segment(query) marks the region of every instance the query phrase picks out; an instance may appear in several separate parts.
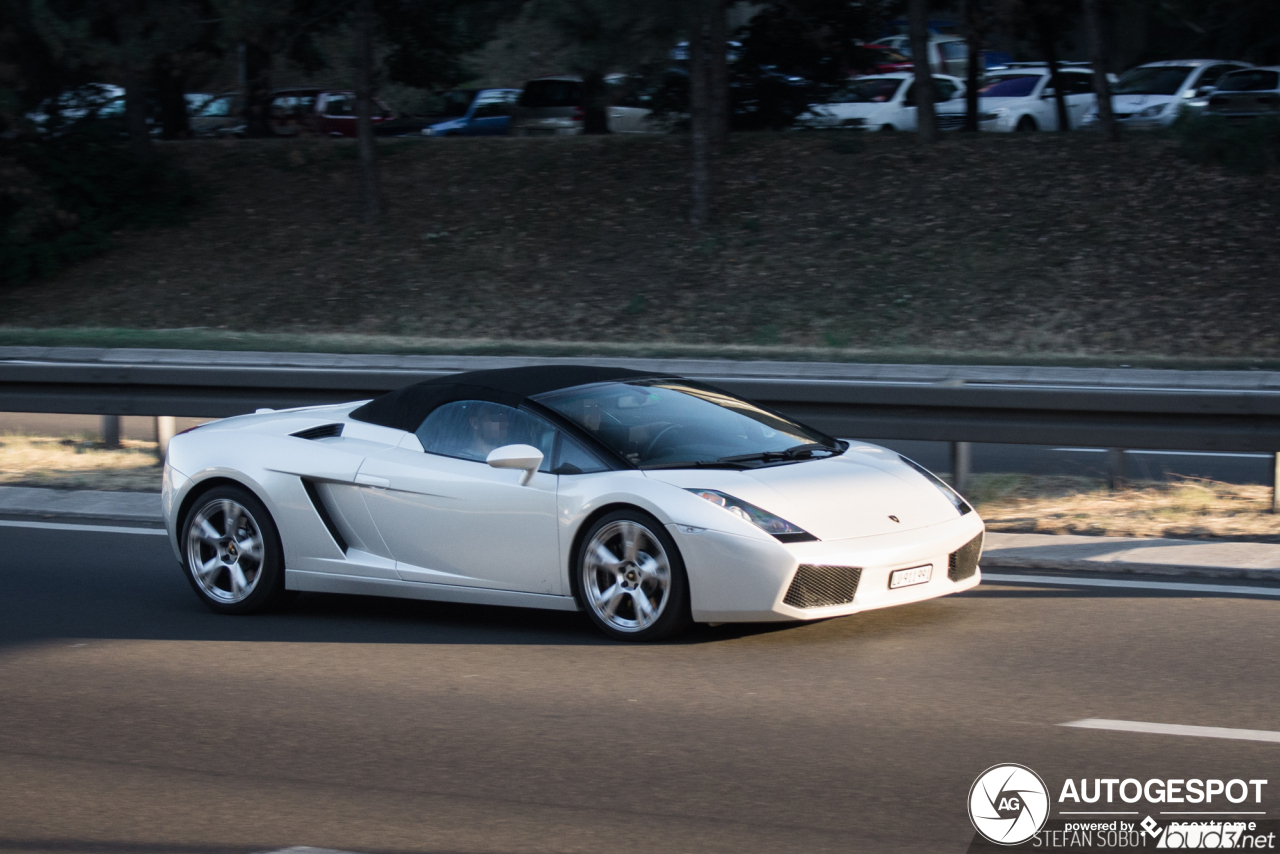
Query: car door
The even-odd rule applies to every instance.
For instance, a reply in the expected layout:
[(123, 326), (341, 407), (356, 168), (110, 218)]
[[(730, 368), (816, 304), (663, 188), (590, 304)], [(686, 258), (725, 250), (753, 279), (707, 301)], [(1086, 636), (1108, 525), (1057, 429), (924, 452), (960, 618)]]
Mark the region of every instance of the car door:
[[(560, 560), (556, 504), (557, 476), (549, 473), (557, 430), (537, 415), (492, 402), (473, 400), (448, 403), (433, 411), (414, 434), (418, 440), (366, 458), (357, 477), (373, 519), (397, 563), (397, 572), (402, 580), (535, 593), (560, 593)], [(523, 486), (521, 471), (491, 468), (485, 461), (490, 450), (509, 444), (530, 444), (544, 452), (544, 466)]]
[(511, 110), (511, 99), (504, 93), (492, 93), (486, 92), (479, 95), (474, 103), (466, 132), (467, 135), (501, 135), (507, 133)]
[(339, 92), (326, 95), (319, 106), (320, 114), (317, 129), (324, 135), (354, 137), (356, 134), (356, 116), (354, 96), (350, 93)]
[(1096, 99), (1094, 91), (1091, 72), (1066, 71), (1059, 74), (1064, 90), (1067, 109), (1073, 128), (1078, 127), (1085, 114), (1094, 104)]

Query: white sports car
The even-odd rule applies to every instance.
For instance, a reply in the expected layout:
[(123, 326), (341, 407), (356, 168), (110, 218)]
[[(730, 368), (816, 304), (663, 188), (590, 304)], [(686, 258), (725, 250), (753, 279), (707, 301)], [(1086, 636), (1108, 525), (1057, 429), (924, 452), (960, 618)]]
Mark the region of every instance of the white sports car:
[(977, 586), (984, 527), (976, 512), (942, 481), (906, 458), (876, 445), (839, 441), (772, 411), (695, 381), (611, 368), (553, 366), (472, 372), (422, 382), (369, 401), (246, 415), (209, 423), (172, 439), (164, 471), (163, 501), (172, 545), (196, 593), (215, 612), (247, 613), (277, 604), (291, 591), (322, 591), (582, 611), (606, 634), (631, 641), (671, 636), (694, 622), (813, 620), (932, 598)]

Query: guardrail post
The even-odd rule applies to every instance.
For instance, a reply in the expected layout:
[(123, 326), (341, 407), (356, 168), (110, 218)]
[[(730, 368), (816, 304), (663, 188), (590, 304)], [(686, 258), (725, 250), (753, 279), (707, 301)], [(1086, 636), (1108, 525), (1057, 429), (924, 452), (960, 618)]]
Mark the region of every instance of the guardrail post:
[(157, 442), (157, 451), (159, 460), (163, 463), (167, 456), (167, 450), (169, 442), (176, 433), (176, 418), (172, 416), (156, 416), (155, 423)]
[(971, 442), (951, 442), (951, 461), (952, 485), (955, 490), (962, 494), (967, 490), (971, 472)]
[(1272, 513), (1280, 513), (1280, 452), (1273, 453), (1273, 470), (1272, 485), (1273, 489), (1272, 502)]
[(120, 416), (116, 415), (103, 415), (101, 418), (101, 436), (103, 443), (106, 448), (115, 449), (120, 447)]
[(1125, 450), (1120, 448), (1110, 448), (1108, 452), (1108, 489), (1114, 491), (1123, 488), (1125, 481)]

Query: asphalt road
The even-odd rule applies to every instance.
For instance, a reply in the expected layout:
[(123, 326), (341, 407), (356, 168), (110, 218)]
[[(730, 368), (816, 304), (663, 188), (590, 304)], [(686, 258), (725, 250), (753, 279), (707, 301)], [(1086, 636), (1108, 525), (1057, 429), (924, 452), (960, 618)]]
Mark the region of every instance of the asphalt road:
[(640, 647), (609, 643), (575, 615), (304, 594), (279, 614), (242, 618), (213, 616), (196, 602), (162, 537), (0, 528), (0, 852), (254, 852), (304, 845), (361, 852), (817, 852), (965, 852), (974, 836), (964, 808), (971, 783), (991, 764), (1016, 761), (1037, 770), (1055, 794), (1065, 778), (1269, 778), (1260, 809), (1280, 818), (1280, 744), (1067, 728), (1061, 724), (1084, 717), (1280, 731), (1280, 601), (1268, 598), (1044, 586), (986, 585), (970, 594), (820, 623), (785, 627), (701, 627), (679, 643)]

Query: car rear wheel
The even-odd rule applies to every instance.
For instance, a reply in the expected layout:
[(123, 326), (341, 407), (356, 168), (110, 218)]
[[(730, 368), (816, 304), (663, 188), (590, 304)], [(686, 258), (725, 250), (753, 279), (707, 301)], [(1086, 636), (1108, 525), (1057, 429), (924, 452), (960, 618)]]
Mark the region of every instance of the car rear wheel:
[(686, 629), (691, 623), (687, 577), (682, 560), (672, 538), (658, 521), (640, 511), (617, 511), (596, 521), (587, 532), (578, 559), (578, 580), (582, 603), (591, 619), (603, 631), (614, 638), (630, 641), (653, 641), (672, 636)]
[(1038, 125), (1032, 117), (1028, 116), (1024, 116), (1019, 121), (1016, 127), (1016, 132), (1034, 132), (1038, 130)]
[(200, 496), (186, 514), (181, 531), (185, 572), (194, 590), (207, 607), (219, 613), (245, 614), (263, 610), (279, 604), (285, 599), (283, 559), (278, 531), (265, 506), (249, 490), (236, 486), (219, 486)]
[(885, 124), (881, 126), (880, 131), (888, 133), (896, 132), (896, 128), (891, 124)]

